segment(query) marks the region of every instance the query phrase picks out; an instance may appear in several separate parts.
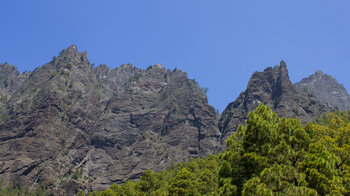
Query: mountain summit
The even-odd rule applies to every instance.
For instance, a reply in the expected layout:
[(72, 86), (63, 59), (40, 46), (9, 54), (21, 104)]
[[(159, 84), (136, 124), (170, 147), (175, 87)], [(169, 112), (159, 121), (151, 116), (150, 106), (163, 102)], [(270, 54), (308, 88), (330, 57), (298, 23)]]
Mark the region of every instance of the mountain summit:
[(16, 71), (15, 66), (1, 65), (0, 74), (11, 73), (6, 80), (9, 84), (0, 87), (4, 95), (2, 113), (3, 121), (0, 125), (0, 178), (4, 178), (4, 182), (14, 181), (15, 185), (26, 184), (32, 185), (39, 184), (45, 185), (59, 195), (74, 195), (79, 188), (90, 189), (104, 189), (114, 182), (124, 182), (129, 179), (136, 179), (147, 169), (158, 171), (165, 169), (175, 162), (187, 160), (191, 157), (203, 156), (219, 152), (220, 146), (219, 141), (220, 135), (217, 126), (215, 109), (208, 104), (207, 97), (196, 82), (187, 78), (187, 74), (179, 70), (170, 71), (158, 64), (143, 70), (128, 64), (112, 69), (105, 65), (101, 65), (95, 68), (89, 63), (85, 52), (80, 53), (74, 44), (48, 63), (23, 76)]
[(320, 101), (322, 103), (331, 107), (335, 107), (341, 110), (350, 110), (350, 96), (342, 84), (339, 84), (337, 80), (331, 76), (323, 73), (322, 71), (317, 71), (317, 72), (295, 84), (301, 89), (306, 89), (314, 94)]
[(71, 45), (66, 49), (61, 51), (58, 57), (56, 58), (62, 62), (66, 62), (67, 63), (71, 62), (72, 63), (87, 62), (87, 52), (85, 51), (81, 53), (80, 53), (75, 45)]
[(76, 46), (71, 45), (51, 61), (33, 71), (20, 74), (15, 67), (6, 63), (0, 65), (0, 179), (4, 179), (5, 184), (11, 181), (17, 186), (26, 184), (33, 187), (38, 184), (45, 185), (54, 195), (74, 195), (79, 189), (90, 190), (99, 190), (109, 187), (113, 182), (122, 183), (130, 179), (136, 179), (146, 170), (160, 171), (169, 167), (176, 162), (185, 161), (192, 157), (199, 157), (220, 152), (227, 137), (234, 133), (238, 125), (245, 123), (248, 113), (256, 108), (261, 102), (267, 105), (283, 117), (297, 117), (304, 123), (315, 119), (322, 114), (329, 112), (330, 108), (321, 104), (313, 94), (298, 88), (291, 83), (284, 60), (277, 66), (268, 68), (261, 72), (254, 72), (246, 88), (234, 102), (230, 103), (220, 117), (209, 104), (205, 93), (194, 80), (188, 79), (187, 74), (177, 69), (167, 70), (160, 63), (141, 70), (128, 63), (112, 69), (106, 65), (92, 66), (88, 60), (86, 52), (79, 52)]
[(279, 116), (286, 117), (291, 117), (300, 119), (304, 123), (314, 120), (321, 115), (332, 110), (320, 103), (314, 95), (306, 91), (303, 91), (293, 85), (289, 78), (288, 70), (284, 61), (281, 61), (280, 65), (273, 68), (271, 67), (266, 68), (263, 72), (254, 72), (249, 81), (246, 90), (240, 94), (238, 98), (233, 102), (229, 104), (222, 114), (219, 123), (219, 128), (225, 139), (234, 132), (240, 124), (244, 124), (249, 112), (254, 110), (261, 103), (263, 103), (275, 111)]

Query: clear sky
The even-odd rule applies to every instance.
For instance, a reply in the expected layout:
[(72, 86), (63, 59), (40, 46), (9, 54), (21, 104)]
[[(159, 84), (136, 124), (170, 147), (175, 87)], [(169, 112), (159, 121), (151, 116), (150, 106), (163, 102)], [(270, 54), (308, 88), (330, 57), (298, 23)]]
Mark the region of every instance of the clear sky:
[(106, 64), (113, 68), (125, 63), (131, 63), (137, 67), (142, 68), (158, 63), (169, 69), (179, 68), (188, 73), (190, 78), (195, 78), (201, 87), (209, 88), (208, 94), (209, 103), (221, 111), (244, 90), (252, 73), (277, 64), (283, 59), (287, 64), (292, 82), (296, 82), (318, 70), (322, 71), (333, 76), (348, 89), (350, 89), (349, 75), (350, 71), (350, 0), (239, 0), (91, 0), (1, 0), (0, 5), (0, 62), (6, 62), (17, 66), (21, 72), (31, 70), (48, 62), (63, 49), (74, 43), (82, 51), (87, 51), (90, 62), (97, 64)]

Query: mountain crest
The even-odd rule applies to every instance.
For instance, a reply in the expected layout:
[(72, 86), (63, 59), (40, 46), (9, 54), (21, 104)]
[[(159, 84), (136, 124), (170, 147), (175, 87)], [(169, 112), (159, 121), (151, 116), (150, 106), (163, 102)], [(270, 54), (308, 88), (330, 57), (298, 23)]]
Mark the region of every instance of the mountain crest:
[[(55, 195), (75, 195), (78, 188), (83, 187), (90, 190), (104, 189), (114, 182), (124, 182), (129, 179), (136, 179), (148, 168), (157, 171), (170, 167), (174, 161), (184, 161), (190, 158), (216, 153), (221, 147), (219, 140), (221, 135), (217, 127), (216, 113), (213, 107), (208, 104), (207, 98), (197, 83), (187, 77), (186, 72), (176, 71), (172, 72), (157, 64), (146, 70), (140, 69), (129, 64), (125, 64), (118, 68), (110, 69), (106, 64), (92, 68), (86, 57), (86, 52), (80, 53), (73, 44), (61, 52), (59, 56), (34, 71), (13, 89), (7, 87), (20, 80), (14, 67), (8, 67), (9, 71), (0, 68), (0, 76), (2, 71), (6, 71), (3, 75), (10, 73), (15, 76), (10, 78), (0, 77), (0, 94), (8, 97), (9, 101), (0, 102), (0, 178), (7, 182), (12, 181), (17, 185), (29, 183), (34, 186), (38, 183), (47, 185), (49, 190), (55, 190)], [(79, 180), (73, 177), (76, 173), (80, 175)]]
[(339, 84), (337, 80), (331, 76), (323, 73), (322, 71), (318, 71), (308, 77), (301, 80), (300, 82), (296, 83), (296, 86), (303, 90), (305, 89), (311, 92), (319, 99), (321, 103), (337, 108), (340, 110), (350, 110), (350, 96), (342, 84)]
[(247, 88), (248, 92), (245, 92), (255, 100), (256, 104), (254, 104), (253, 108), (248, 108), (249, 111), (258, 106), (258, 102), (271, 99), (274, 106), (278, 105), (282, 95), (284, 96), (288, 95), (293, 87), (291, 82), (289, 78), (288, 70), (285, 62), (281, 60), (280, 66), (276, 65), (274, 68), (270, 67), (266, 68), (263, 72), (254, 72), (249, 81)]
[(171, 71), (158, 64), (150, 66), (144, 71), (128, 63), (113, 69), (104, 64), (93, 68), (87, 59), (86, 52), (80, 53), (75, 45), (71, 45), (50, 62), (36, 69), (29, 74), (19, 74), (16, 68), (7, 64), (0, 64), (0, 178), (7, 182), (13, 181), (16, 186), (29, 183), (33, 187), (38, 183), (45, 185), (57, 195), (75, 195), (79, 187), (90, 190), (104, 189), (114, 182), (121, 183), (129, 179), (136, 179), (148, 168), (159, 171), (173, 165), (173, 161), (184, 161), (191, 157), (198, 157), (216, 153), (223, 147), (222, 142), (235, 131), (238, 125), (244, 124), (249, 112), (256, 109), (260, 102), (272, 108), (281, 117), (297, 117), (303, 122), (311, 121), (330, 109), (320, 103), (313, 95), (292, 85), (285, 62), (281, 61), (280, 65), (268, 68), (261, 72), (254, 72), (246, 88), (235, 101), (229, 104), (219, 119), (213, 107), (209, 105), (206, 95), (196, 82), (188, 78), (186, 72), (176, 69)]
[(250, 79), (246, 90), (240, 94), (238, 98), (233, 102), (229, 104), (222, 114), (219, 124), (219, 128), (222, 133), (224, 138), (226, 138), (234, 132), (240, 124), (244, 124), (249, 112), (254, 110), (261, 103), (263, 103), (271, 108), (279, 115), (283, 117), (288, 117), (299, 118), (304, 123), (314, 120), (318, 116), (324, 113), (332, 111), (329, 108), (319, 102), (313, 94), (302, 91), (292, 84), (289, 78), (287, 67), (285, 62), (281, 61), (280, 66), (270, 67), (261, 72), (254, 72)]
[(286, 64), (284, 60), (281, 60), (280, 64), (281, 68), (286, 68)]
[(314, 75), (322, 76), (325, 75), (321, 70), (317, 70)]
[(57, 58), (55, 58), (56, 61), (68, 63), (77, 64), (84, 63), (82, 64), (87, 64), (89, 63), (87, 57), (87, 52), (85, 51), (80, 53), (75, 45), (71, 45), (66, 49), (62, 50)]

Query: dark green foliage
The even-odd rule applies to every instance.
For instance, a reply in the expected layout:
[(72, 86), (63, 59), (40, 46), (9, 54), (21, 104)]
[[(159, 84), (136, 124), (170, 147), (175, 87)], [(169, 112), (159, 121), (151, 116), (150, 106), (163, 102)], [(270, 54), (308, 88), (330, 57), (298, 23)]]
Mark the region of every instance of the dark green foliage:
[(327, 126), (329, 124), (329, 120), (333, 118), (339, 118), (346, 123), (350, 123), (350, 110), (348, 111), (335, 111), (335, 112), (324, 115), (316, 120), (316, 124), (323, 125)]
[(83, 168), (81, 167), (77, 169), (76, 169), (73, 174), (72, 176), (72, 180), (73, 179), (77, 180), (82, 178), (83, 170)]
[(85, 196), (85, 195), (84, 191), (80, 191), (75, 195), (78, 196)]
[(319, 119), (316, 124), (302, 125), (298, 119), (292, 119), (280, 118), (267, 107), (262, 104), (255, 111), (250, 113), (245, 127), (240, 125), (237, 132), (227, 140), (227, 150), (219, 155), (206, 158), (193, 159), (185, 163), (180, 163), (168, 170), (157, 173), (147, 170), (138, 182), (129, 181), (122, 186), (115, 184), (105, 191), (89, 193), (92, 195), (291, 195), (350, 195), (350, 112), (345, 112), (328, 114)]
[[(219, 159), (221, 164), (220, 175), (220, 193), (228, 186), (235, 186), (238, 190), (233, 194), (242, 195), (308, 195), (345, 194), (349, 192), (348, 184), (349, 148), (349, 140), (344, 141), (344, 137), (348, 137), (350, 125), (347, 124), (334, 114), (323, 119), (324, 123), (328, 127), (310, 124), (303, 126), (298, 120), (292, 119), (279, 118), (267, 107), (261, 104), (255, 111), (250, 113), (246, 123), (246, 127), (240, 126), (237, 132), (227, 140), (228, 150), (221, 154)], [(342, 135), (341, 147), (337, 143), (338, 134)], [(343, 167), (336, 167), (340, 165)]]
[(126, 84), (130, 84), (129, 83), (140, 81), (138, 80), (143, 76), (142, 72), (138, 72), (136, 73), (129, 78)]
[(218, 164), (216, 156), (210, 156), (206, 158), (202, 158), (192, 159), (188, 162), (184, 163), (180, 163), (168, 170), (163, 171), (159, 173), (152, 172), (151, 170), (147, 170), (137, 183), (136, 182), (128, 181), (122, 186), (114, 184), (108, 189), (101, 192), (94, 192), (89, 195), (137, 195), (202, 195), (209, 195), (217, 190), (218, 186)]
[(26, 186), (18, 187), (14, 187), (12, 182), (10, 182), (8, 186), (4, 187), (2, 186), (3, 182), (1, 180), (0, 185), (0, 195), (3, 196), (47, 196), (50, 194), (46, 191), (45, 187), (39, 186), (34, 190), (28, 190), (30, 189)]

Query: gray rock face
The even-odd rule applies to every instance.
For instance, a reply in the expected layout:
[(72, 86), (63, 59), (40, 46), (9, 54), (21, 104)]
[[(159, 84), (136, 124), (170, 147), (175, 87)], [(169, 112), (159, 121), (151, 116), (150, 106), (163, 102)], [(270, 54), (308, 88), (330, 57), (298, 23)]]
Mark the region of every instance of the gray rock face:
[(11, 97), (21, 85), (26, 78), (28, 77), (28, 73), (20, 74), (15, 66), (11, 65), (7, 64), (9, 63), (3, 63), (5, 64), (0, 64), (0, 96), (2, 96)]
[(29, 73), (27, 72), (23, 74), (20, 74), (15, 66), (4, 63), (5, 64), (0, 64), (0, 122), (6, 121), (8, 117), (9, 117), (6, 110), (6, 106), (9, 99), (19, 88), (25, 79), (28, 77)]
[(87, 189), (104, 189), (114, 182), (121, 182), (139, 177), (143, 171), (150, 168), (157, 172), (166, 168), (175, 162), (184, 161), (191, 157), (203, 156), (218, 152), (220, 148), (220, 133), (217, 127), (216, 114), (213, 107), (209, 105), (205, 94), (193, 80), (188, 79), (186, 73), (176, 70), (170, 71), (159, 65), (150, 66), (147, 70), (138, 69), (129, 64), (113, 69), (103, 65), (93, 68), (87, 59), (86, 52), (79, 53), (75, 46), (71, 46), (50, 62), (25, 75), (20, 75), (14, 67), (2, 65), (14, 74), (7, 74), (9, 79), (2, 79), (11, 85), (1, 86), (2, 95), (8, 97), (4, 110), (7, 116), (0, 125), (0, 177), (6, 182), (12, 181), (16, 184), (47, 185), (54, 194), (61, 195), (65, 194), (72, 195), (80, 188)]
[(238, 125), (244, 124), (249, 112), (253, 110), (261, 103), (263, 103), (268, 106), (281, 117), (291, 117), (300, 119), (304, 123), (314, 120), (323, 113), (330, 112), (331, 109), (320, 103), (314, 95), (306, 91), (302, 91), (291, 83), (286, 65), (283, 60), (280, 65), (281, 66), (270, 67), (261, 72), (254, 72), (248, 83), (246, 90), (240, 94), (238, 98), (233, 102), (229, 104), (222, 114), (219, 123), (219, 128), (225, 139), (237, 130)]
[(6, 182), (12, 181), (17, 185), (27, 184), (33, 187), (38, 184), (47, 185), (54, 195), (74, 195), (79, 189), (98, 190), (107, 188), (114, 182), (120, 183), (137, 178), (147, 169), (158, 171), (165, 169), (175, 162), (184, 161), (192, 157), (198, 157), (219, 152), (222, 148), (223, 141), (236, 130), (237, 126), (244, 123), (249, 111), (254, 110), (261, 101), (269, 106), (281, 116), (299, 118), (304, 122), (310, 121), (331, 109), (319, 103), (315, 96), (292, 85), (290, 81), (285, 63), (253, 74), (246, 89), (234, 102), (230, 103), (222, 114), (219, 123), (214, 108), (208, 104), (207, 97), (194, 80), (188, 79), (187, 74), (177, 69), (170, 71), (158, 64), (149, 67), (145, 70), (134, 67), (129, 63), (113, 69), (103, 64), (95, 68), (88, 61), (86, 52), (79, 53), (75, 46), (71, 46), (50, 62), (30, 72), (20, 74), (15, 67), (7, 64), (0, 64), (0, 177)]
[(331, 107), (337, 108), (340, 110), (350, 110), (350, 96), (347, 92), (343, 85), (338, 83), (336, 79), (329, 75), (325, 74), (321, 71), (317, 71), (316, 73), (311, 75), (308, 77), (303, 79), (299, 82), (294, 85), (298, 86), (301, 89), (305, 89), (313, 93), (320, 101), (322, 103)]

